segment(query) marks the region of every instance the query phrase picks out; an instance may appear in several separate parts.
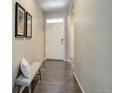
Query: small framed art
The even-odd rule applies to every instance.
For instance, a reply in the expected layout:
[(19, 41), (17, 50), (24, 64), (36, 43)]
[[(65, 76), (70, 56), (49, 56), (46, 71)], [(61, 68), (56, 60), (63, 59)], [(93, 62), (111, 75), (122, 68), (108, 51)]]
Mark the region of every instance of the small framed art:
[(32, 38), (32, 17), (29, 12), (26, 12), (26, 37), (28, 38)]

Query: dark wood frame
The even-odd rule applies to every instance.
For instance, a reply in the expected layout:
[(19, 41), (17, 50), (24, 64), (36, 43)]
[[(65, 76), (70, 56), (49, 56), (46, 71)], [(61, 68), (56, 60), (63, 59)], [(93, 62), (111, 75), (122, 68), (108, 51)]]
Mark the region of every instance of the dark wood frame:
[[(15, 37), (22, 38), (26, 37), (25, 36), (25, 9), (17, 2), (16, 1), (15, 8)], [(22, 9), (24, 13), (24, 34), (22, 35), (18, 34), (18, 8)]]
[[(32, 38), (32, 17), (30, 13), (28, 12), (26, 12), (26, 37), (28, 38)], [(28, 16), (30, 16), (31, 20), (31, 33), (29, 37), (27, 34), (28, 28), (27, 28)]]

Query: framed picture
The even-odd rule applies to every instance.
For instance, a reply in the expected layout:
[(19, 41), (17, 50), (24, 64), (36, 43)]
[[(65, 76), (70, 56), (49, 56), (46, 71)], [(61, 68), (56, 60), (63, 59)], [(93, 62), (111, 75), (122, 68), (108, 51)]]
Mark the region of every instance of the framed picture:
[(26, 12), (26, 37), (28, 38), (32, 38), (32, 15), (31, 17), (30, 13)]
[(20, 38), (25, 37), (25, 10), (20, 4), (16, 2), (15, 11), (15, 37), (19, 37)]

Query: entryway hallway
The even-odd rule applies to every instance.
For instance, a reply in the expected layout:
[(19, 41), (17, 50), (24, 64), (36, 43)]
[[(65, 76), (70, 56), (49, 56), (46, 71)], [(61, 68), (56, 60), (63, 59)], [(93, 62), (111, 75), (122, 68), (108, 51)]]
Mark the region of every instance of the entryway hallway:
[[(39, 77), (35, 77), (35, 78), (32, 83), (32, 89), (33, 93), (82, 93), (74, 76), (73, 77), (73, 73), (70, 63), (62, 61), (54, 61), (46, 60), (48, 61), (44, 61), (41, 67), (42, 74), (42, 78), (41, 82), (39, 79), (38, 81)], [(23, 93), (28, 93), (28, 89), (25, 89)]]
[[(112, 93), (112, 1), (110, 0), (12, 0), (12, 77), (12, 85), (13, 93)], [(39, 71), (41, 65), (41, 75), (42, 79), (40, 81), (37, 75)], [(31, 15), (28, 19), (28, 13)], [(18, 27), (18, 34), (16, 29), (14, 29)], [(21, 67), (21, 73), (18, 73), (20, 69)], [(19, 37), (15, 37), (17, 33)], [(29, 30), (26, 29), (29, 25)], [(58, 60), (64, 60), (62, 61), (56, 61)], [(30, 32), (28, 37), (28, 32)]]

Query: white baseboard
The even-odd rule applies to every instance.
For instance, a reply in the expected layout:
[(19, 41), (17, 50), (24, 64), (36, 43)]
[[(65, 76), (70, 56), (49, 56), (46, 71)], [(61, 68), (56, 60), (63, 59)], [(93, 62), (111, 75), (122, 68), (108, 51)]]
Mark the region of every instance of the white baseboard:
[(47, 59), (48, 58), (43, 58), (43, 61), (46, 61)]
[(76, 72), (73, 72), (74, 76), (75, 77), (78, 84), (82, 92), (83, 93), (85, 93), (84, 89), (79, 80), (75, 73)]
[(73, 70), (73, 74), (80, 88), (82, 92), (83, 93), (85, 93), (84, 89), (79, 80), (75, 72), (74, 73), (75, 68), (74, 64), (70, 62), (71, 66)]
[[(63, 60), (63, 61), (71, 63), (71, 60), (65, 59), (54, 59), (57, 60)], [(51, 58), (44, 58), (43, 61), (47, 60), (48, 59), (53, 59)]]
[(70, 63), (71, 61), (67, 59), (65, 59), (63, 60)]
[(70, 63), (73, 70), (74, 72), (75, 67), (73, 63), (71, 61)]

